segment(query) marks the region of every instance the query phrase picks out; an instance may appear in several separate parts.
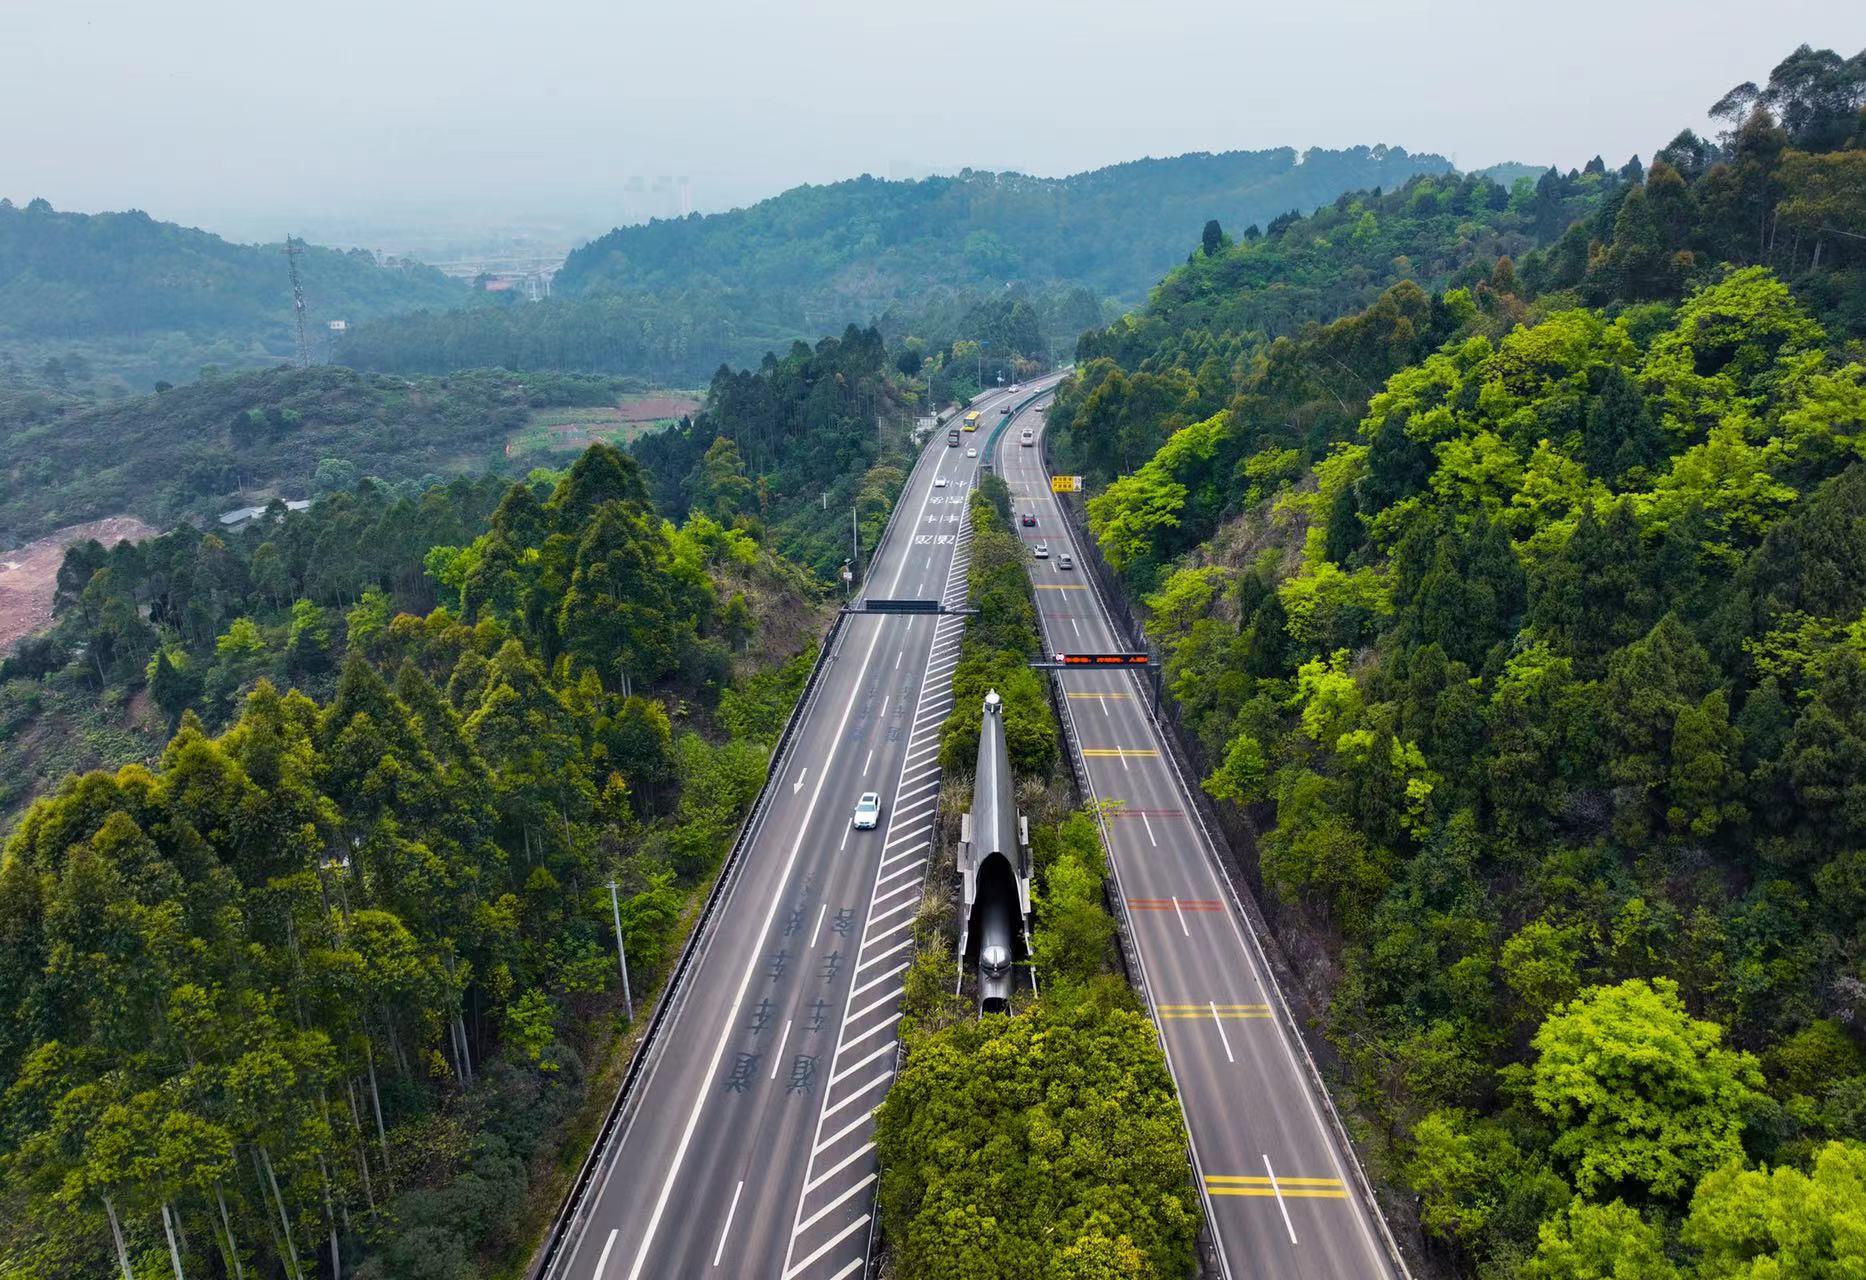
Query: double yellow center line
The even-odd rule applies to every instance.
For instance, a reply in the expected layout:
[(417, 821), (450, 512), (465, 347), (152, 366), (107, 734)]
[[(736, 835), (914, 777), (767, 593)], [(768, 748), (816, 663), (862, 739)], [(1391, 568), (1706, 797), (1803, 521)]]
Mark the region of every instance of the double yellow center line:
[(1347, 1192), (1341, 1180), (1329, 1178), (1278, 1177), (1273, 1180), (1265, 1176), (1206, 1175), (1205, 1182), (1207, 1193), (1214, 1196), (1231, 1196), (1342, 1199), (1347, 1198)]

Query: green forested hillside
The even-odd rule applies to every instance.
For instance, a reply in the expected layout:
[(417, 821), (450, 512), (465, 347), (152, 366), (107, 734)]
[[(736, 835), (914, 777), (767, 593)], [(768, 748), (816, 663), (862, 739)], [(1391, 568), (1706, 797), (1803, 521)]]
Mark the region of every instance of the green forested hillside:
[(187, 516), (210, 516), (274, 494), (296, 498), (350, 485), (359, 475), (408, 482), (501, 465), (503, 444), (536, 407), (611, 403), (624, 384), (614, 380), (480, 371), (410, 381), (335, 367), (281, 368), (211, 377), (158, 393), (83, 405), (36, 392), (0, 395), (0, 546), (28, 539), (63, 525), (111, 514), (134, 513), (161, 527)]
[[(1249, 278), (1245, 245), (1168, 281), (1150, 313), (1087, 342), (1109, 344), (1058, 415), (1064, 453), (1109, 478), (1087, 505), (1101, 553), (1138, 598), (1211, 794), (1254, 858), (1278, 933), (1302, 954), (1350, 1095), (1380, 1150), (1384, 1175), (1416, 1193), (1424, 1237), (1446, 1270), (1493, 1278), (1840, 1276), (1859, 1264), (1857, 1208), (1866, 1189), (1866, 803), (1866, 369), (1859, 320), (1866, 247), (1837, 233), (1866, 213), (1866, 59), (1803, 49), (1717, 106), (1730, 131), (1715, 143), (1686, 134), (1600, 189), (1576, 226), (1517, 260), (1459, 248), (1438, 280), (1392, 283), (1370, 308), (1269, 340), (1247, 336), (1282, 281)], [(1161, 303), (1232, 261), (1237, 285), (1204, 287), (1203, 315)]]
[[(1240, 226), (1326, 203), (1343, 191), (1401, 184), (1413, 175), (1450, 169), (1443, 157), (1383, 146), (1338, 151), (1278, 149), (1143, 160), (1059, 179), (979, 172), (915, 181), (856, 180), (791, 190), (745, 209), (617, 229), (572, 253), (556, 280), (557, 297), (540, 307), (499, 307), (397, 318), (358, 326), (345, 343), (343, 358), (355, 366), (401, 373), (437, 373), (468, 365), (636, 373), (674, 382), (703, 380), (722, 364), (749, 365), (792, 342), (892, 315), (884, 329), (927, 337), (935, 346), (988, 334), (948, 328), (969, 309), (1014, 285), (1050, 323), (1023, 355), (1065, 348), (1087, 324), (1100, 324), (1096, 298), (1134, 299), (1180, 255), (1189, 237), (1212, 216)], [(1087, 315), (1076, 293), (1088, 290)]]
[(637, 1000), (659, 983), (765, 769), (768, 752), (808, 670), (815, 597), (797, 572), (703, 515), (677, 526), (658, 517), (634, 461), (597, 445), (565, 473), (510, 486), (469, 480), (396, 500), (368, 485), (224, 538), (185, 529), (141, 547), (74, 548), (60, 586), (69, 599), (57, 632), (0, 668), (0, 744), (11, 780), (22, 716), (65, 689), (152, 698), (180, 728), (149, 762), (67, 779), (19, 820), (0, 861), (0, 1277), (169, 1274), (171, 1247), (188, 1275), (342, 1275), (450, 1280), (513, 1272), (559, 1192), (554, 1155), (588, 1098), (606, 1103), (625, 1025), (617, 984), (609, 884), (615, 881)]
[[(146, 389), (155, 379), (191, 379), (202, 364), (217, 363), (233, 368), (291, 358), (296, 348), (293, 299), (282, 245), (238, 245), (203, 231), (156, 220), (139, 211), (91, 215), (56, 211), (42, 199), (20, 208), (0, 199), (0, 354), (35, 372), (51, 359), (61, 380), (72, 356), (103, 375), (121, 375), (133, 389)], [(322, 355), (330, 319), (357, 320), (393, 312), (460, 305), (470, 297), (464, 285), (418, 263), (380, 264), (367, 252), (305, 246), (299, 261), (313, 341)]]
[(905, 298), (918, 299), (928, 286), (1068, 281), (1107, 295), (1131, 297), (1176, 258), (1189, 234), (1211, 216), (1246, 223), (1326, 203), (1342, 191), (1398, 184), (1417, 173), (1449, 170), (1444, 157), (1384, 147), (1338, 151), (1280, 149), (1139, 160), (1058, 179), (969, 171), (956, 176), (894, 182), (865, 177), (826, 186), (799, 187), (745, 209), (617, 229), (570, 254), (558, 282), (568, 292), (588, 294), (610, 289), (686, 287), (706, 278), (797, 295), (812, 305), (861, 319)]
[(703, 512), (719, 522), (754, 532), (785, 556), (829, 578), (851, 553), (850, 509), (856, 510), (864, 550), (872, 551), (912, 460), (905, 420), (918, 409), (913, 393), (893, 377), (879, 333), (850, 326), (840, 338), (825, 338), (813, 348), (799, 342), (781, 360), (771, 355), (756, 369), (718, 371), (709, 390), (706, 409), (686, 424), (641, 438), (632, 448), (650, 472), (658, 504), (672, 512)]

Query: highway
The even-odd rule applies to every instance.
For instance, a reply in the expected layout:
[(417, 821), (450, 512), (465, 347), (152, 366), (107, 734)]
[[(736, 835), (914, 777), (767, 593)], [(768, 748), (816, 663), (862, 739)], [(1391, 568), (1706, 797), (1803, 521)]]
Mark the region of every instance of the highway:
[[(800, 721), (739, 864), (667, 1011), (609, 1143), (543, 1274), (561, 1280), (659, 1280), (696, 1277), (847, 1280), (865, 1273), (873, 1235), (874, 1163), (871, 1120), (895, 1068), (898, 1002), (939, 799), (938, 731), (949, 709), (963, 616), (858, 614), (849, 615)], [(865, 598), (936, 598), (963, 603), (970, 531), (965, 511), (980, 461), (949, 445), (941, 427), (918, 458), (862, 585)], [(1021, 401), (1043, 382), (996, 394), (977, 402), (985, 425), (962, 443), (981, 450), (1003, 404)], [(852, 831), (851, 813), (860, 792), (879, 791), (883, 818), (876, 830)]]
[[(1139, 963), (1142, 993), (1158, 1025), (1180, 1095), (1221, 1273), (1232, 1280), (1353, 1280), (1395, 1276), (1385, 1225), (1371, 1208), (1264, 961), (1150, 710), (1148, 682), (1135, 671), (1069, 669), (1060, 674), (1065, 728), (1095, 801), (1115, 802), (1103, 825), (1122, 915)], [(1088, 653), (1124, 650), (1051, 491), (1040, 445), (1022, 447), (1017, 428), (1002, 437), (997, 469), (1012, 489), (1016, 530), (1026, 545), (1047, 541), (1051, 558), (1028, 560), (1047, 651)], [(1076, 558), (1074, 570), (1060, 568), (1064, 552)], [(1020, 522), (1026, 511), (1038, 517), (1034, 529)]]

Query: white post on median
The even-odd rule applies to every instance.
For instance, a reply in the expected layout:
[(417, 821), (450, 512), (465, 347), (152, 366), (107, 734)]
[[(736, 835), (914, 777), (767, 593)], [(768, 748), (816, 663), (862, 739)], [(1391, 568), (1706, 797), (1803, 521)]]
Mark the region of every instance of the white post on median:
[(608, 884), (611, 892), (615, 931), (625, 1003), (625, 1009), (629, 1022), (633, 1022), (633, 1008), (619, 908), (619, 901), (617, 885), (613, 877)]

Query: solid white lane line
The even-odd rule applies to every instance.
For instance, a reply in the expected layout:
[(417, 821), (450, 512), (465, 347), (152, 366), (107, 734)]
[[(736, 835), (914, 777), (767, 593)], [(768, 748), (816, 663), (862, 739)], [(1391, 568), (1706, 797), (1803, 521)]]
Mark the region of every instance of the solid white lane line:
[(1146, 813), (1142, 812), (1143, 824), (1149, 837), (1150, 843), (1153, 847), (1157, 848), (1158, 844)]
[(874, 1115), (874, 1108), (870, 1108), (835, 1134), (817, 1144), (812, 1153), (813, 1156), (832, 1146), (839, 1140), (844, 1137), (869, 1120)]
[(790, 1280), (805, 1270), (842, 1241), (859, 1229), (867, 1225), (870, 1215), (863, 1214), (816, 1251), (784, 1273), (783, 1280)]
[(853, 991), (852, 995), (862, 993), (883, 982), (904, 972), (910, 966), (906, 962), (857, 988)]
[(821, 905), (809, 946), (813, 949), (816, 945), (827, 910), (827, 901)]
[(843, 1041), (836, 1047), (840, 1051), (860, 1042), (875, 1034), (891, 1027), (902, 1018), (902, 1013), (898, 1011), (868, 1030), (863, 1032), (851, 1039)]
[(720, 1264), (723, 1255), (723, 1251), (743, 1188), (744, 1183), (741, 1179), (737, 1185), (721, 1235), (712, 1265), (717, 1268)]
[(1219, 1014), (1215, 1002), (1208, 1002), (1209, 1006), (1229, 1062), (1235, 1063), (1235, 1059)]
[(793, 1020), (787, 1020), (773, 1059), (773, 1066), (769, 1079), (774, 1080), (777, 1076), (784, 1048), (787, 1043), (789, 1033), (793, 1024)]
[(594, 1275), (594, 1280), (603, 1280), (608, 1260), (617, 1238), (619, 1229), (612, 1229), (609, 1233), (607, 1240), (599, 1258)]
[(850, 1077), (866, 1065), (895, 1050), (895, 1043), (891, 1039), (859, 1061), (832, 1076), (829, 1081), (830, 1086)]
[(1178, 899), (1176, 896), (1171, 899), (1173, 904), (1176, 915), (1181, 926), (1183, 935), (1189, 938), (1189, 930)]
[[(842, 1160), (806, 1185), (805, 1194), (838, 1173), (856, 1160), (872, 1151), (874, 1146), (872, 1140)], [(796, 1234), (793, 1230), (793, 1239)]]
[[(797, 1226), (796, 1231), (800, 1232), (806, 1230), (828, 1213), (877, 1180), (877, 1175), (871, 1172), (862, 1179), (845, 1190)], [(849, 1269), (838, 1274), (849, 1275)], [(851, 1268), (858, 1267), (863, 1263), (857, 1262)]]
[(1292, 1245), (1299, 1244), (1287, 1208), (1268, 1156), (1264, 1153), (1263, 1158), (1272, 1190), (1275, 1194), (1280, 1211), (1281, 1210)]

